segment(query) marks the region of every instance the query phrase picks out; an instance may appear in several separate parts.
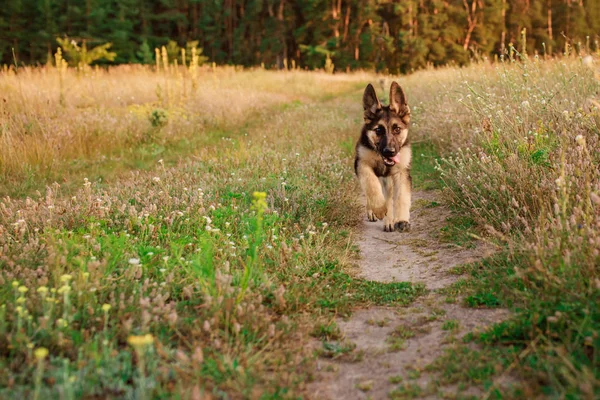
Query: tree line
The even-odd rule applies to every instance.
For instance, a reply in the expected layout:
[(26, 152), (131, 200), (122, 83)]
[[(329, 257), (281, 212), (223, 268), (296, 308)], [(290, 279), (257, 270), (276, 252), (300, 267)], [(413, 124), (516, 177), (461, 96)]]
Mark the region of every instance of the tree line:
[[(52, 60), (58, 45), (57, 38), (66, 38), (89, 47), (110, 42), (116, 55), (113, 60), (104, 63), (151, 63), (154, 49), (173, 41), (184, 48), (187, 42), (197, 41), (210, 61), (219, 64), (277, 67), (323, 68), (326, 62), (340, 70), (366, 68), (396, 72), (407, 72), (430, 65), (436, 66), (452, 63), (463, 65), (478, 57), (497, 57), (508, 54), (511, 42), (517, 50), (546, 55), (563, 53), (568, 47), (573, 51), (590, 52), (597, 51), (600, 31), (600, 0), (293, 0), (4, 0), (0, 11), (0, 63), (43, 64)], [(527, 34), (526, 48), (522, 49), (522, 34)]]

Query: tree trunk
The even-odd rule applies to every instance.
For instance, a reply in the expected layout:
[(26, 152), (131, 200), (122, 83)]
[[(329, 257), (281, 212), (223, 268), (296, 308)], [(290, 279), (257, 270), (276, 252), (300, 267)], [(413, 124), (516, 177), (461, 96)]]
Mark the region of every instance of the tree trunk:
[(552, 28), (552, 7), (551, 0), (547, 0), (547, 9), (548, 7), (547, 13), (548, 35), (550, 42), (549, 44), (548, 42), (548, 52), (551, 56), (552, 52), (553, 31)]
[(348, 3), (346, 7), (346, 11), (344, 23), (344, 29), (342, 41), (345, 42), (346, 42), (348, 34), (349, 25), (350, 19), (350, 11), (351, 13), (350, 3)]
[(478, 23), (477, 6), (477, 1), (473, 0), (470, 8), (467, 0), (462, 0), (467, 14), (468, 27), (463, 46), (464, 50), (467, 50), (469, 47), (471, 36)]
[(506, 0), (502, 0), (502, 9), (501, 13), (502, 17), (502, 29), (501, 36), (500, 53), (501, 55), (505, 54), (506, 48)]

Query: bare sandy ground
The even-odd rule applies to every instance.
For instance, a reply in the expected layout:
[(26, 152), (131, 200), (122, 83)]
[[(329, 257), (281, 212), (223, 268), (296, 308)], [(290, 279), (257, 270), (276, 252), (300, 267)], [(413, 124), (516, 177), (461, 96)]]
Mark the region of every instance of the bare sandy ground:
[[(451, 267), (475, 261), (491, 254), (492, 247), (483, 243), (478, 243), (470, 248), (460, 247), (440, 240), (439, 234), (451, 212), (438, 202), (436, 192), (418, 192), (413, 194), (413, 206), (411, 216), (412, 229), (409, 233), (384, 233), (382, 221), (374, 223), (365, 220), (358, 244), (362, 255), (356, 275), (368, 280), (383, 282), (405, 281), (424, 284), (429, 292), (408, 307), (374, 307), (356, 310), (349, 319), (337, 321), (345, 340), (356, 344), (353, 361), (318, 358), (316, 365), (316, 379), (308, 387), (309, 397), (316, 399), (386, 399), (401, 379), (403, 383), (417, 384), (422, 390), (420, 396), (405, 398), (425, 398), (432, 399), (456, 395), (457, 388), (432, 388), (433, 374), (425, 371), (425, 367), (441, 355), (446, 347), (467, 333), (479, 330), (507, 318), (508, 312), (502, 309), (481, 309), (465, 308), (458, 304), (446, 303), (439, 290), (453, 283), (458, 277), (449, 273)], [(481, 392), (473, 388), (465, 390), (461, 388), (461, 396), (482, 396)], [(442, 329), (446, 321), (458, 321), (458, 327), (454, 329)], [(398, 332), (411, 332), (412, 337), (398, 339)], [(315, 347), (322, 345), (315, 341)]]

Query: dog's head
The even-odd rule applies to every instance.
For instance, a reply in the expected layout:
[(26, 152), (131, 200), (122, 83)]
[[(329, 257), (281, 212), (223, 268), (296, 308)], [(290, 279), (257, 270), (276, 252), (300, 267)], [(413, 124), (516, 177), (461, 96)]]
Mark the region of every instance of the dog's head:
[(384, 163), (388, 166), (392, 166), (399, 162), (399, 151), (406, 142), (408, 134), (408, 127), (410, 120), (410, 110), (407, 103), (405, 94), (400, 86), (395, 82), (393, 82), (390, 89), (390, 102), (389, 106), (382, 106), (377, 97), (374, 87), (370, 83), (366, 88), (363, 97), (364, 119), (365, 124), (363, 128), (369, 142), (372, 146), (382, 157)]

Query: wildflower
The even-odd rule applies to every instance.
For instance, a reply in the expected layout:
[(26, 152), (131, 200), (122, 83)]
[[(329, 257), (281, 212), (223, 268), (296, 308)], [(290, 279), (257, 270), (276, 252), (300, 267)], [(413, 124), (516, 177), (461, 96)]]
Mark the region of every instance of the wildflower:
[(140, 260), (137, 258), (130, 258), (128, 261), (129, 264), (134, 265), (138, 265), (140, 264)]
[(151, 334), (147, 334), (145, 335), (137, 336), (133, 335), (128, 337), (128, 343), (132, 346), (137, 348), (152, 344), (154, 340), (153, 336)]
[(71, 280), (72, 279), (72, 275), (68, 274), (65, 274), (61, 276), (60, 279), (61, 282), (67, 282)]
[(585, 143), (585, 138), (581, 135), (577, 135), (575, 138), (576, 143), (581, 146), (583, 146)]
[(106, 303), (102, 305), (102, 311), (106, 313), (111, 309), (111, 305)]
[(46, 286), (42, 286), (38, 288), (37, 291), (39, 293), (42, 295), (46, 295), (48, 291), (48, 288)]
[(522, 108), (529, 108), (530, 105), (528, 101), (526, 100), (522, 102), (521, 105)]
[(19, 304), (25, 303), (26, 301), (27, 300), (23, 297), (20, 297), (15, 301)]
[(13, 288), (17, 288), (19, 286), (19, 282), (16, 280), (12, 282), (12, 286)]
[(61, 294), (67, 294), (71, 291), (71, 287), (67, 285), (66, 285), (59, 288), (58, 293)]
[(24, 294), (25, 293), (28, 291), (28, 288), (24, 286), (19, 286), (18, 289), (19, 292)]
[(152, 179), (155, 183), (159, 183), (160, 182), (160, 178), (158, 177), (153, 177), (153, 179)]
[(44, 359), (48, 356), (48, 351), (46, 348), (42, 347), (39, 347), (41, 348), (37, 348), (34, 352), (34, 355), (37, 360), (40, 361)]
[(563, 182), (563, 181), (562, 177), (560, 177), (555, 180), (555, 183), (557, 186), (558, 187), (562, 186)]
[(195, 362), (199, 364), (203, 363), (203, 351), (201, 347), (196, 347), (196, 348), (192, 356), (192, 358)]
[(63, 328), (68, 326), (68, 325), (67, 321), (62, 318), (60, 318), (56, 320), (56, 324), (58, 328), (63, 327)]

